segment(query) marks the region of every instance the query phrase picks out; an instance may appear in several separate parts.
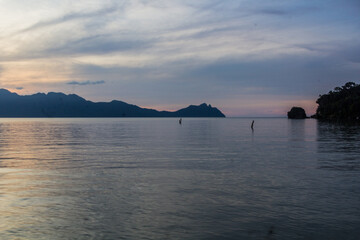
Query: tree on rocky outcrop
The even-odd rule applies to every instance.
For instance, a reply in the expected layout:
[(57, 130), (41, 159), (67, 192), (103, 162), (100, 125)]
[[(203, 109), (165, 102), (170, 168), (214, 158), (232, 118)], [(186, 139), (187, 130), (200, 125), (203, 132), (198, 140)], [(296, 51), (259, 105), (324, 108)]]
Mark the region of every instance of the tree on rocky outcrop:
[(320, 119), (333, 120), (360, 120), (360, 85), (353, 82), (347, 82), (344, 86), (335, 88), (334, 91), (330, 91), (328, 94), (320, 95), (316, 102), (319, 105), (316, 112), (316, 118)]

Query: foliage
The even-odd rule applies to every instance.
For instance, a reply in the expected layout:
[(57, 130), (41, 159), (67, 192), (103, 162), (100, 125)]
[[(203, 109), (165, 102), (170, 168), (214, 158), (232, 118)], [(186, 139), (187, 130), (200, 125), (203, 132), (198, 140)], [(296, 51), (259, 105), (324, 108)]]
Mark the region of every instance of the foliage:
[(318, 119), (335, 120), (360, 120), (360, 85), (353, 82), (347, 82), (344, 86), (335, 88), (334, 91), (330, 91), (328, 94), (320, 95), (316, 102), (319, 105), (317, 109), (316, 116)]

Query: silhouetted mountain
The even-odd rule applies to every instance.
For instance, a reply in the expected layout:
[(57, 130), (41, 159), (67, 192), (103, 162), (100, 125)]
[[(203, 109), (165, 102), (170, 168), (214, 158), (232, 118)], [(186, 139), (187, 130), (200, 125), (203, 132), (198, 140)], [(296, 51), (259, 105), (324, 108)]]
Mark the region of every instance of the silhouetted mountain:
[(5, 89), (0, 89), (0, 117), (226, 117), (220, 110), (204, 103), (198, 106), (191, 105), (188, 107), (174, 112), (164, 111), (159, 111), (152, 109), (143, 108), (120, 101), (114, 100), (110, 102), (92, 102), (74, 94), (67, 95), (62, 93), (49, 92), (48, 94), (38, 93), (33, 95), (23, 96), (11, 92)]
[(178, 116), (187, 117), (197, 117), (210, 116), (225, 117), (225, 116), (221, 111), (216, 108), (214, 108), (209, 104), (208, 106), (206, 103), (202, 103), (200, 106), (191, 105), (186, 108), (181, 109), (175, 112)]

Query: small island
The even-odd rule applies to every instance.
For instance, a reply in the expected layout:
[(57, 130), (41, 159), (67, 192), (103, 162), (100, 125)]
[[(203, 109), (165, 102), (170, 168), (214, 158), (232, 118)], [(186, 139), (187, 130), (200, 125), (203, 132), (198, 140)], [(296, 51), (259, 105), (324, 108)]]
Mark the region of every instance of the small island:
[(291, 119), (303, 119), (307, 118), (306, 114), (304, 109), (300, 107), (292, 107), (290, 111), (287, 114), (288, 118)]

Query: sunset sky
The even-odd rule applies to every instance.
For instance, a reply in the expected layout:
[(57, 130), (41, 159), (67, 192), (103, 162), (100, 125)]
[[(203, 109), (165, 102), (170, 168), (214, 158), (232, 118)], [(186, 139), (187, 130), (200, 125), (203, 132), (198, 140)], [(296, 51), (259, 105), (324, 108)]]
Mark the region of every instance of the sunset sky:
[(93, 101), (109, 101), (115, 99), (142, 106), (164, 110), (175, 110), (191, 104), (208, 103), (219, 108), (228, 116), (284, 116), (293, 105), (304, 107), (309, 115), (315, 112), (317, 96), (349, 81), (360, 82), (360, 0), (314, 0), (310, 1), (296, 0), (193, 1), (182, 0), (126, 1), (96, 0), (76, 1), (60, 0), (0, 0), (0, 87), (25, 95), (40, 92), (55, 92), (74, 93)]

